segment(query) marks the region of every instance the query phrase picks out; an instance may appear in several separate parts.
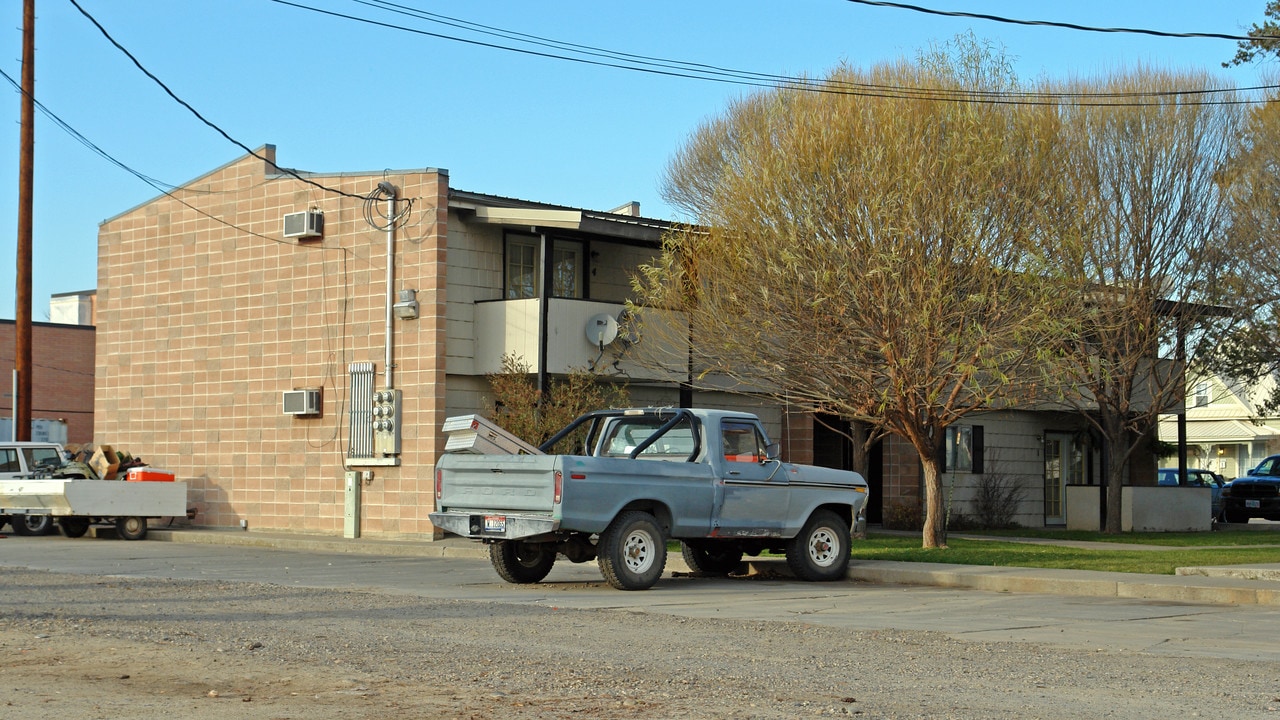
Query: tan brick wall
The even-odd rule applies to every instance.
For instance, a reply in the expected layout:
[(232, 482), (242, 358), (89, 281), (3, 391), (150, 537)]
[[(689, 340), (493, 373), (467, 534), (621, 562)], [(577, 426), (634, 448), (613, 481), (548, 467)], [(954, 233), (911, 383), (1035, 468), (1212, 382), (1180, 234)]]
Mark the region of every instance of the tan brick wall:
[[(92, 441), (94, 422), (95, 329), (90, 326), (32, 323), (32, 419), (66, 420), (68, 444), (82, 444)], [(11, 418), (13, 408), (12, 383), (16, 346), (15, 321), (0, 319), (0, 392), (0, 415)]]
[[(384, 387), (385, 233), (366, 224), (361, 200), (332, 194), (278, 174), (271, 164), (246, 156), (190, 183), (186, 187), (109, 220), (100, 227), (95, 439), (171, 470), (191, 484), (190, 503), (199, 508), (198, 524), (298, 531), (340, 535), (344, 520), (344, 464), (347, 446), (348, 363), (373, 361)], [(396, 385), (404, 391), (402, 466), (373, 469), (375, 478), (363, 488), (361, 533), (376, 536), (431, 536), (432, 465), (441, 442), (438, 432), (444, 409), (444, 282), (447, 175), (433, 171), (313, 176), (321, 184), (363, 197), (385, 178), (415, 202), (408, 227), (397, 233), (395, 289), (417, 288), (421, 320), (394, 320)], [(282, 215), (317, 207), (325, 213), (325, 238), (301, 241), (281, 237)], [(281, 391), (323, 386), (323, 416), (297, 419), (281, 413)], [(273, 160), (274, 147), (262, 151)]]
[(886, 510), (890, 505), (899, 503), (906, 504), (924, 502), (921, 490), (921, 465), (918, 454), (912, 445), (904, 439), (895, 435), (889, 435), (883, 439), (883, 484), (884, 506)]

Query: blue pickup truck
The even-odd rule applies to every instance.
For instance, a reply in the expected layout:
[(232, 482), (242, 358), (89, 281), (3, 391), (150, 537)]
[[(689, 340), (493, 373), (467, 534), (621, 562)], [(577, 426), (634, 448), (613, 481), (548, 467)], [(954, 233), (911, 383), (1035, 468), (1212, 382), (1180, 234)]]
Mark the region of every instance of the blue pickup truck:
[(849, 561), (851, 526), (859, 519), (869, 494), (865, 480), (858, 473), (782, 462), (757, 417), (748, 413), (700, 409), (645, 408), (596, 411), (583, 415), (541, 446), (540, 451), (569, 446), (568, 454), (483, 455), (445, 452), (435, 468), (436, 511), (428, 517), (441, 530), (487, 543), (493, 568), (508, 583), (535, 583), (546, 577), (559, 554), (576, 564), (596, 559), (605, 579), (618, 590), (646, 590), (658, 580), (665, 568), (668, 538), (682, 542), (682, 556), (693, 570), (708, 574), (727, 574), (739, 566), (743, 556), (767, 551), (782, 552), (798, 578), (815, 581), (843, 578)]

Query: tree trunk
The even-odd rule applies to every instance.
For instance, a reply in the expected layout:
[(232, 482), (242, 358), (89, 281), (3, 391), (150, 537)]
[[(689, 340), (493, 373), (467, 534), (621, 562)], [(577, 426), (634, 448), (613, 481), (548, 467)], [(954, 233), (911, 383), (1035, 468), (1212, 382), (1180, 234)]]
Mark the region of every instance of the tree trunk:
[(941, 476), (934, 453), (921, 454), (925, 489), (925, 513), (922, 542), (923, 548), (946, 548), (944, 529), (945, 515), (942, 499)]
[(852, 470), (861, 474), (865, 478), (869, 476), (870, 464), (868, 445), (869, 430), (866, 423), (854, 420), (849, 423), (852, 455), (851, 460)]
[(1107, 447), (1106, 514), (1104, 532), (1108, 534), (1118, 534), (1122, 532), (1122, 491), (1127, 453), (1128, 435), (1120, 419), (1104, 411), (1103, 423), (1106, 433), (1105, 438)]

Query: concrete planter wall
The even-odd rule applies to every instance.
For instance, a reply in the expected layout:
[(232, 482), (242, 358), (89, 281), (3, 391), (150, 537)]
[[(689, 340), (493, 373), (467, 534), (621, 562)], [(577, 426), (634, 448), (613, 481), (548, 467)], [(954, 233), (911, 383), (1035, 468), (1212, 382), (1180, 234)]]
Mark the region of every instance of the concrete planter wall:
[[(1125, 532), (1165, 532), (1210, 531), (1212, 526), (1210, 510), (1211, 496), (1209, 488), (1163, 487), (1122, 487), (1121, 529)], [(1104, 489), (1099, 486), (1066, 486), (1067, 530), (1099, 531), (1103, 528), (1100, 511), (1100, 494)]]

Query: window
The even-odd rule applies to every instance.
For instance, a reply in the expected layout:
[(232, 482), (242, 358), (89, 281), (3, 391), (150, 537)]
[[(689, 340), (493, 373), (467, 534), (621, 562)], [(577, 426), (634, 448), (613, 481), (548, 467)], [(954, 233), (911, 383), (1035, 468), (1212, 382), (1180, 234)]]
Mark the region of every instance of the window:
[(723, 421), (722, 426), (722, 440), (725, 460), (732, 462), (742, 462), (761, 463), (766, 457), (766, 450), (764, 441), (758, 429), (754, 423), (737, 421)]
[[(513, 233), (507, 233), (505, 241), (505, 281), (504, 298), (509, 299), (523, 299), (539, 297), (541, 287), (540, 254), (541, 239), (537, 236)], [(584, 297), (583, 266), (583, 242), (558, 238), (551, 241), (551, 296), (559, 298), (580, 298)]]
[[(629, 457), (632, 452), (664, 424), (667, 420), (660, 418), (637, 418), (616, 421), (608, 430), (602, 446), (602, 455), (609, 457)], [(663, 459), (686, 460), (693, 451), (695, 446), (692, 428), (686, 418), (678, 423), (640, 453), (637, 457), (641, 459)]]
[(1210, 402), (1210, 386), (1208, 382), (1200, 382), (1195, 386), (1194, 395), (1194, 407), (1202, 407), (1207, 406)]
[(21, 467), (16, 449), (5, 449), (0, 451), (0, 472), (13, 472), (11, 473), (21, 472)]
[(582, 277), (582, 261), (583, 247), (582, 242), (558, 239), (553, 242), (552, 257), (552, 296), (559, 298), (583, 298)]
[(33, 471), (38, 468), (49, 470), (60, 468), (63, 464), (62, 459), (56, 448), (25, 448), (23, 452), (28, 468)]
[(954, 426), (946, 428), (945, 440), (940, 464), (943, 472), (970, 473), (983, 473), (983, 426)]
[(538, 258), (539, 238), (534, 236), (510, 234), (506, 236), (505, 293), (506, 299), (517, 299), (534, 298), (538, 296)]

